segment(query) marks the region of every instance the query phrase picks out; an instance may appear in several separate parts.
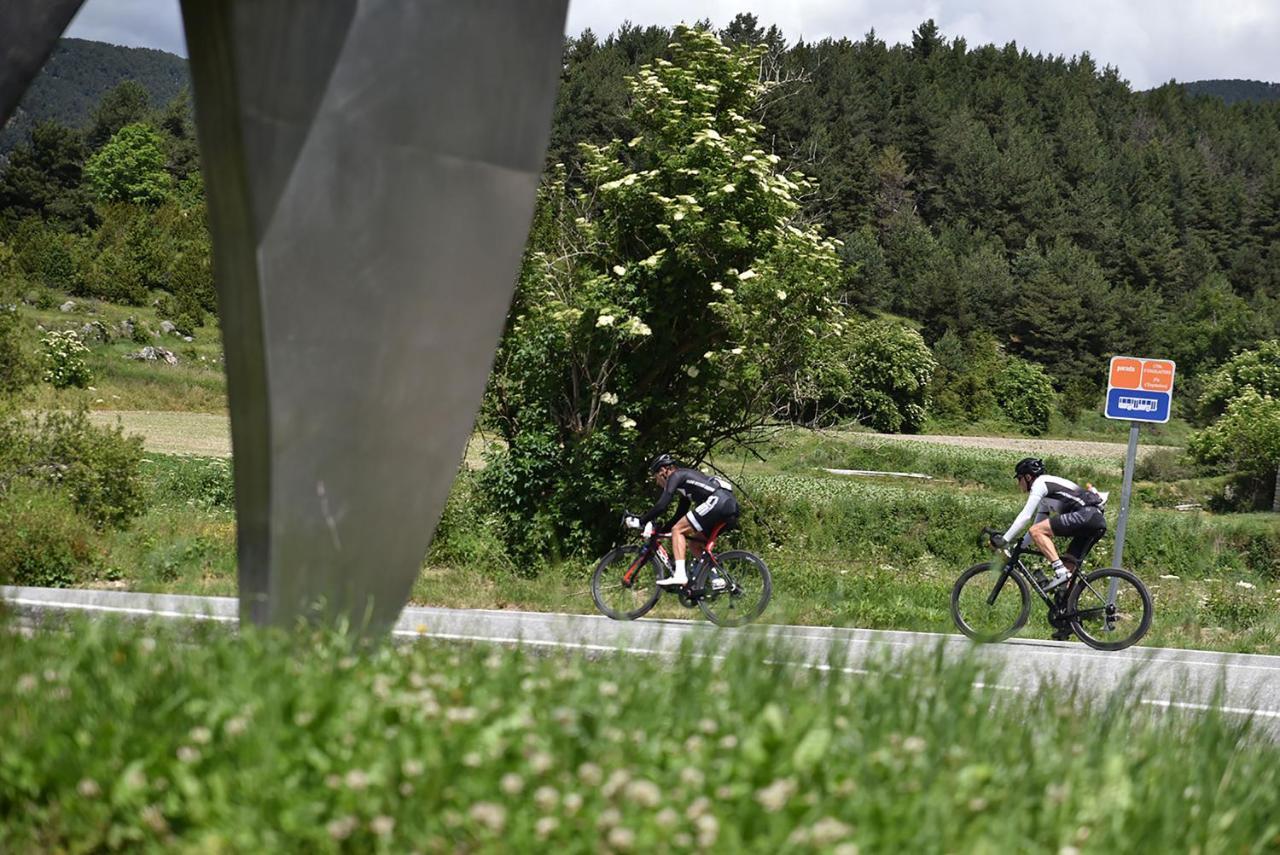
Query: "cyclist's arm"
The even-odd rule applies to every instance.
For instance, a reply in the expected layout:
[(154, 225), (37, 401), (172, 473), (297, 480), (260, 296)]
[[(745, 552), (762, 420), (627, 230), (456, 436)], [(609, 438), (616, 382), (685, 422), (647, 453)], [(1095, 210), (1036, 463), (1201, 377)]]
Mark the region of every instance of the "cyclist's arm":
[(682, 495), (674, 515), (659, 531), (669, 532), (681, 518), (687, 514), (691, 503), (689, 499)]
[(655, 505), (640, 518), (641, 527), (655, 520), (669, 507), (681, 480), (679, 471), (668, 478), (663, 492)]
[(1031, 520), (1040, 504), (1047, 494), (1047, 489), (1043, 477), (1036, 480), (1033, 484), (1024, 507), (1005, 534), (1004, 539), (1008, 542), (1012, 543), (1014, 539)]

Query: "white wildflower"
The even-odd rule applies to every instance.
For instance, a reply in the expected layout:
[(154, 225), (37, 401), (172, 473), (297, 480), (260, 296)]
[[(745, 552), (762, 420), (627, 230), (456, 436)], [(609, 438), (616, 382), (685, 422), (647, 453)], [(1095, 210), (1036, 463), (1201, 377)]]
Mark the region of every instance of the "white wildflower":
[(477, 823), (496, 833), (502, 831), (506, 822), (506, 809), (500, 805), (488, 802), (478, 802), (473, 804), (468, 812), (469, 817)]
[(753, 270), (749, 269), (740, 273), (739, 273), (737, 278), (741, 281), (746, 281), (759, 275)]
[(343, 781), (349, 789), (358, 791), (366, 789), (368, 787), (370, 780), (367, 773), (358, 769), (354, 769), (345, 774)]
[(610, 404), (617, 404), (619, 399), (615, 393), (609, 392), (601, 394), (600, 399), (603, 403)]
[(613, 325), (616, 319), (614, 315), (605, 314), (598, 316), (596, 326), (599, 327), (607, 327)]
[(815, 823), (811, 830), (811, 839), (815, 846), (828, 846), (848, 836), (853, 830), (850, 826), (832, 817), (826, 817)]
[(617, 850), (628, 850), (635, 844), (635, 835), (633, 831), (622, 827), (612, 828), (607, 837), (607, 840), (610, 846)]
[(513, 773), (508, 773), (503, 775), (500, 781), (500, 788), (505, 794), (513, 796), (518, 794), (523, 791), (524, 785), (523, 779), (520, 775)]
[(618, 419), (618, 423), (625, 429), (632, 429), (638, 426), (635, 420), (625, 416), (620, 416)]
[(211, 741), (212, 735), (211, 731), (206, 727), (196, 727), (190, 731), (190, 737), (192, 741), (198, 744), (207, 744)]
[(379, 815), (370, 821), (370, 828), (374, 834), (380, 837), (389, 837), (394, 830), (395, 824), (394, 818), (384, 815)]
[(723, 285), (719, 282), (713, 282), (711, 285), (711, 290), (714, 292), (718, 292), (723, 289)]
[(542, 786), (537, 789), (533, 795), (534, 804), (545, 813), (550, 811), (555, 807), (559, 800), (559, 794), (553, 787), (547, 786)]
[(783, 290), (776, 290), (775, 294), (778, 300), (783, 301), (787, 300), (787, 292)]
[(657, 807), (661, 800), (661, 791), (655, 783), (644, 779), (637, 779), (626, 786), (626, 793), (629, 799), (642, 807), (647, 808)]
[(326, 824), (326, 829), (332, 839), (337, 840), (344, 840), (351, 835), (358, 825), (358, 820), (350, 815), (339, 819), (335, 819)]
[(696, 366), (690, 365), (685, 367), (685, 373), (691, 378), (695, 378), (700, 374), (699, 370)]
[(1236, 587), (1252, 590), (1256, 587), (1254, 584), (1245, 581), (1241, 581), (1236, 583)]
[(782, 809), (796, 792), (797, 786), (793, 779), (786, 778), (776, 780), (768, 786), (758, 791), (755, 795), (756, 801), (768, 812), (776, 812)]
[(101, 794), (101, 790), (98, 784), (95, 780), (86, 777), (81, 779), (77, 785), (77, 793), (82, 797), (88, 799), (94, 798)]
[(628, 270), (624, 266), (620, 265), (615, 265), (612, 269), (615, 274), (619, 276), (624, 276)]
[(559, 827), (559, 821), (556, 817), (550, 816), (544, 816), (537, 820), (534, 827), (535, 833), (540, 839), (544, 839), (554, 832)]

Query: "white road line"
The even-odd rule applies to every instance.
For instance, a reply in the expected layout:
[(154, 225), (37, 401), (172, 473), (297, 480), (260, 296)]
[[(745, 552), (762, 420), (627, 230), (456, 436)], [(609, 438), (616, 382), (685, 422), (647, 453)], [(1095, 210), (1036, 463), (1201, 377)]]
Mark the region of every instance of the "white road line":
[(1249, 708), (1217, 706), (1191, 702), (1182, 702), (1159, 699), (1148, 699), (1144, 698), (1139, 701), (1146, 704), (1168, 708), (1173, 707), (1204, 711), (1217, 710), (1223, 712), (1266, 718), (1280, 718), (1280, 711), (1257, 708)]

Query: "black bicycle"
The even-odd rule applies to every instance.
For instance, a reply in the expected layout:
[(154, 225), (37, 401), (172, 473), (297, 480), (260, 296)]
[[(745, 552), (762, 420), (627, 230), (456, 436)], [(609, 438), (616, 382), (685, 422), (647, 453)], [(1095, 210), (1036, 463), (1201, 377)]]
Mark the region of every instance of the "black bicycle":
[[(1044, 590), (1048, 579), (1037, 563), (1032, 571), (1023, 560), (1024, 556), (1044, 556), (1019, 544), (1002, 550), (1002, 558), (970, 567), (956, 580), (951, 597), (951, 612), (956, 625), (965, 635), (979, 642), (998, 642), (1015, 635), (1028, 621), (1033, 589), (1047, 607), (1049, 624), (1060, 633), (1070, 630), (1092, 648), (1109, 651), (1122, 650), (1139, 641), (1149, 629), (1154, 607), (1146, 586), (1132, 572), (1114, 567), (1086, 573), (1083, 565), (1071, 569), (1071, 579), (1052, 590)], [(999, 531), (983, 528), (980, 544)]]
[[(692, 562), (688, 571), (689, 583), (677, 588), (667, 588), (687, 608), (699, 607), (709, 620), (721, 626), (741, 626), (756, 620), (767, 606), (772, 594), (771, 574), (763, 560), (748, 551), (737, 550), (714, 554), (714, 545), (725, 526), (722, 522), (712, 530), (699, 557)], [(615, 620), (634, 620), (648, 613), (658, 602), (664, 589), (656, 581), (673, 575), (672, 561), (662, 542), (671, 536), (655, 532), (642, 543), (618, 546), (601, 558), (592, 576), (591, 589), (594, 602), (602, 613)]]

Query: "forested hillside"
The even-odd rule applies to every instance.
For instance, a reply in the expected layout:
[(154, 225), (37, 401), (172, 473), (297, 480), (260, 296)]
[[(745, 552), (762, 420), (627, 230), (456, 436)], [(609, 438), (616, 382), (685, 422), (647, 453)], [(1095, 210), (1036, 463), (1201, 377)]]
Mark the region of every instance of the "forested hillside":
[(137, 81), (146, 90), (154, 107), (171, 101), (189, 82), (187, 64), (181, 57), (159, 50), (125, 47), (83, 39), (63, 38), (58, 44), (50, 58), (25, 95), (17, 111), (0, 132), (0, 158), (26, 139), (37, 123), (50, 120), (76, 129), (87, 124), (104, 94), (125, 80)]
[(1229, 105), (1243, 101), (1263, 102), (1280, 100), (1280, 83), (1235, 79), (1217, 79), (1188, 82), (1183, 84), (1186, 90), (1193, 95), (1206, 95), (1219, 98)]
[[(1101, 68), (1089, 57), (1036, 56), (1012, 46), (971, 46), (925, 22), (909, 44), (890, 46), (876, 36), (787, 45), (776, 29), (765, 30), (750, 16), (740, 16), (722, 33), (727, 41), (764, 43), (761, 74), (777, 82), (760, 115), (774, 152), (818, 181), (819, 190), (804, 200), (808, 214), (845, 242), (847, 302), (870, 311), (894, 313), (918, 323), (939, 358), (941, 373), (962, 373), (994, 343), (1047, 367), (1068, 411), (1093, 404), (1107, 355), (1121, 351), (1161, 354), (1176, 359), (1190, 378), (1280, 328), (1280, 102), (1229, 104), (1192, 95), (1179, 84), (1134, 93), (1116, 68)], [(622, 78), (666, 50), (670, 33), (662, 28), (627, 27), (602, 40), (587, 32), (569, 41), (550, 157), (574, 161), (576, 143), (633, 135), (621, 115), (626, 93)], [(934, 403), (964, 409), (964, 401), (945, 396)]]

